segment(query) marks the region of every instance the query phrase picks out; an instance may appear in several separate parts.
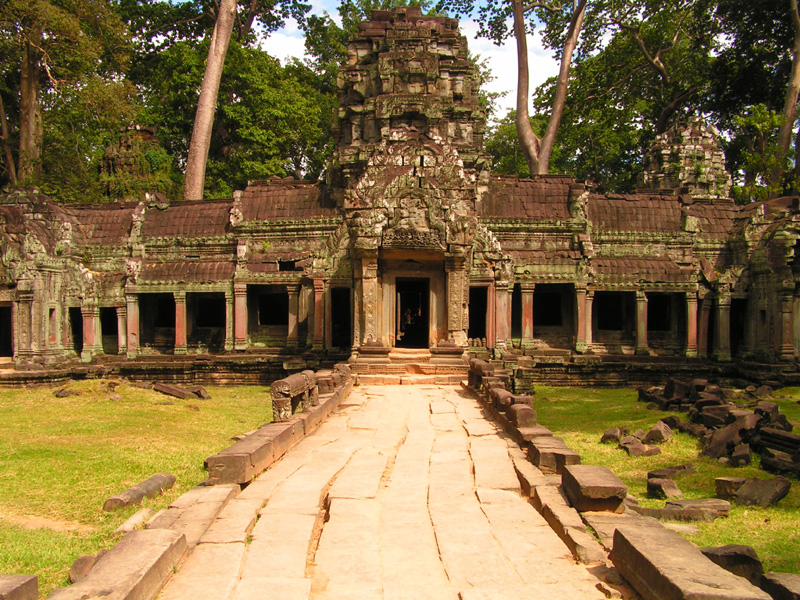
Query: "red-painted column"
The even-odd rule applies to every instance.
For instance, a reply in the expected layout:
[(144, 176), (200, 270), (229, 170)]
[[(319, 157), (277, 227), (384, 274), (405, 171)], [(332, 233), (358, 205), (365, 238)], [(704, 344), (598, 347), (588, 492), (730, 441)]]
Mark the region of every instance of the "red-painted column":
[(638, 290), (636, 294), (637, 309), (636, 310), (636, 354), (649, 354), (647, 334), (647, 298), (644, 291)]
[(175, 341), (174, 354), (187, 354), (187, 329), (186, 306), (186, 293), (182, 291), (173, 293), (175, 305)]
[(586, 331), (587, 327), (586, 322), (587, 317), (586, 312), (587, 304), (586, 300), (587, 292), (585, 287), (575, 287), (576, 297), (576, 307), (577, 311), (576, 328), (576, 342), (575, 347), (576, 351), (582, 354), (586, 352), (588, 348), (586, 340)]
[(247, 350), (247, 345), (248, 322), (247, 299), (247, 286), (243, 283), (234, 283), (234, 346), (235, 350)]
[(533, 317), (533, 297), (535, 286), (534, 282), (526, 281), (521, 282), (522, 306), (522, 345), (530, 347), (533, 345), (534, 328)]
[(686, 324), (687, 330), (687, 336), (685, 354), (686, 357), (698, 357), (698, 321), (697, 317), (698, 309), (697, 293), (693, 291), (691, 292), (686, 292), (686, 304), (687, 320)]
[(138, 295), (134, 294), (126, 294), (127, 312), (126, 316), (127, 320), (127, 354), (128, 358), (137, 358), (139, 347), (139, 314)]

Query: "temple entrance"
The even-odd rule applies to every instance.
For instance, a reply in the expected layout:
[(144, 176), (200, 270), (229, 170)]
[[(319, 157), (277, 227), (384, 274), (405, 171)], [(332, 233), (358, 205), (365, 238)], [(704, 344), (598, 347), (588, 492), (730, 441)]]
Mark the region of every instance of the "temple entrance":
[(397, 302), (395, 338), (397, 347), (406, 348), (429, 348), (429, 280), (425, 278), (396, 278), (396, 298)]
[(9, 357), (13, 356), (12, 323), (12, 316), (11, 305), (0, 306), (0, 357)]

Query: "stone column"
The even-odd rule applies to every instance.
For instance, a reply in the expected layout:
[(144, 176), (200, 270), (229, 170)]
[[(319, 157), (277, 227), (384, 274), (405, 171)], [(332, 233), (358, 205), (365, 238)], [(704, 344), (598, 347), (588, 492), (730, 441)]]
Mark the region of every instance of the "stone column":
[[(359, 348), (361, 344), (362, 334), (362, 313), (363, 291), (363, 285), (361, 277), (361, 271), (359, 267), (356, 271), (357, 275), (354, 281), (354, 296), (352, 304), (353, 308), (353, 313), (352, 324), (353, 328), (352, 349), (355, 350)], [(354, 267), (359, 264), (358, 262)]]
[(16, 344), (17, 348), (17, 353), (21, 356), (29, 355), (33, 353), (32, 338), (33, 300), (33, 291), (26, 289), (18, 289), (17, 295), (15, 327), (18, 337)]
[(375, 342), (380, 341), (378, 334), (378, 283), (377, 279), (378, 265), (377, 250), (363, 250), (361, 257), (361, 288), (363, 329), (361, 333), (361, 344), (371, 340)]
[(496, 298), (494, 282), (492, 282), (487, 288), (487, 300), (486, 323), (486, 330), (487, 348), (494, 348), (496, 339), (495, 322), (493, 316), (495, 313)]
[(587, 352), (591, 349), (593, 342), (593, 304), (594, 290), (586, 289), (585, 312), (586, 316), (585, 323), (586, 323), (585, 336)]
[(698, 304), (696, 291), (686, 292), (686, 315), (687, 313), (686, 330), (687, 336), (686, 341), (685, 356), (693, 358), (698, 356), (698, 321), (697, 316)]
[(247, 344), (248, 322), (247, 297), (247, 284), (236, 282), (233, 287), (234, 301), (234, 314), (233, 318), (234, 328), (234, 349), (240, 351), (247, 350)]
[(708, 334), (710, 318), (711, 302), (711, 295), (707, 294), (698, 300), (700, 307), (698, 322), (698, 357), (703, 358), (707, 357), (708, 353)]
[(127, 354), (127, 308), (124, 304), (116, 307), (116, 311), (118, 332), (118, 355)]
[(225, 328), (224, 350), (227, 352), (233, 351), (234, 347), (234, 293), (229, 290), (225, 292), (226, 311)]
[(719, 361), (728, 361), (731, 359), (730, 346), (730, 310), (731, 302), (730, 291), (726, 289), (720, 289), (717, 293), (717, 317), (716, 340), (714, 354), (714, 358)]
[(83, 350), (81, 354), (81, 362), (90, 362), (94, 356), (102, 353), (102, 334), (99, 317), (99, 308), (95, 305), (81, 306), (81, 310), (83, 329)]
[(313, 279), (314, 299), (313, 328), (313, 340), (312, 344), (313, 348), (318, 350), (323, 348), (324, 342), (324, 291), (325, 287), (323, 279), (319, 278)]
[(139, 350), (139, 313), (138, 296), (135, 294), (126, 294), (127, 312), (127, 358), (136, 358)]
[(495, 345), (498, 347), (506, 348), (510, 337), (509, 307), (510, 303), (509, 282), (502, 280), (495, 283), (495, 311), (494, 315), (495, 321)]
[(287, 285), (287, 290), (289, 298), (288, 307), (288, 324), (287, 345), (294, 346), (298, 345), (299, 337), (298, 319), (299, 311), (299, 305), (300, 285), (296, 284)]
[(636, 294), (637, 309), (636, 310), (636, 353), (645, 355), (649, 354), (647, 334), (647, 298), (644, 291), (638, 290)]
[(468, 321), (467, 316), (468, 294), (468, 275), (465, 268), (467, 258), (461, 254), (447, 254), (445, 258), (447, 310), (447, 319), (448, 335), (458, 346), (466, 346)]
[(786, 361), (794, 361), (794, 355), (793, 306), (793, 289), (788, 290), (782, 290), (781, 297), (781, 336), (780, 359)]
[(533, 318), (533, 298), (535, 287), (535, 283), (528, 281), (521, 281), (520, 284), (522, 304), (522, 338), (521, 343), (523, 348), (529, 348), (533, 346), (534, 327)]
[[(588, 349), (586, 338), (586, 333), (587, 327), (586, 323), (587, 319), (586, 309), (587, 301), (586, 302), (587, 292), (585, 287), (575, 287), (576, 297), (577, 318), (576, 323), (576, 339), (575, 350), (579, 353), (584, 354)], [(591, 320), (591, 316), (589, 313), (589, 320)]]
[(186, 293), (182, 291), (173, 292), (175, 307), (175, 331), (174, 354), (179, 355), (183, 355), (187, 354), (187, 326), (186, 303)]
[(330, 283), (326, 280), (324, 288), (324, 348), (332, 348), (332, 310), (331, 306), (332, 300), (332, 293)]

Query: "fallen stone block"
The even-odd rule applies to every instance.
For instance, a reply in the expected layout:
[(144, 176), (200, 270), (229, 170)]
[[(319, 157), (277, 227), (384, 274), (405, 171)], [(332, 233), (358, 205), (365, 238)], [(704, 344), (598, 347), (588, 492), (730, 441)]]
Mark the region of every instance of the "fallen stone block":
[(621, 444), (622, 450), (623, 448), (630, 457), (646, 456), (652, 456), (660, 454), (661, 450), (658, 446), (652, 445), (647, 445), (637, 440), (626, 444)]
[(38, 586), (38, 577), (30, 575), (3, 575), (0, 575), (0, 600), (37, 600), (39, 595)]
[(657, 498), (676, 499), (683, 498), (682, 492), (674, 480), (670, 479), (654, 478), (648, 478), (647, 483), (647, 495), (652, 498)]
[(177, 479), (174, 475), (165, 473), (159, 473), (119, 494), (107, 499), (103, 506), (103, 510), (107, 512), (117, 510), (126, 506), (140, 504), (145, 497), (150, 498), (155, 496), (172, 487)]
[(730, 466), (737, 467), (748, 465), (751, 463), (751, 450), (749, 444), (740, 444), (735, 447), (730, 457)]
[(619, 444), (621, 439), (627, 435), (627, 430), (623, 430), (619, 428), (608, 428), (604, 433), (601, 438), (600, 443), (610, 443)]
[(682, 475), (696, 472), (692, 463), (687, 463), (682, 465), (667, 466), (647, 473), (647, 478), (674, 479)]
[(672, 433), (672, 429), (667, 424), (662, 421), (659, 421), (647, 432), (642, 440), (643, 444), (654, 444), (663, 443), (671, 437)]
[(759, 586), (761, 578), (763, 574), (763, 566), (754, 549), (751, 546), (731, 544), (718, 547), (703, 548), (701, 551), (704, 555), (715, 563), (730, 572), (746, 579), (755, 586)]
[(180, 399), (197, 399), (196, 395), (179, 387), (162, 383), (154, 383), (152, 388), (153, 390), (166, 395)]
[(716, 498), (704, 498), (702, 499), (684, 499), (668, 500), (665, 504), (665, 508), (673, 507), (683, 509), (698, 509), (708, 511), (715, 513), (717, 517), (730, 517), (730, 502)]
[(736, 477), (719, 477), (715, 479), (715, 497), (727, 500), (732, 500), (739, 489), (745, 482), (746, 478)]
[(628, 491), (627, 486), (606, 467), (594, 465), (569, 465), (564, 467), (562, 474), (562, 487), (571, 504), (578, 512), (597, 511), (622, 512), (623, 508), (623, 503)]
[(518, 428), (518, 431), (524, 441), (529, 442), (538, 437), (552, 437), (553, 433), (547, 428), (541, 425), (537, 425), (532, 427), (522, 427)]
[(615, 530), (612, 552), (609, 557), (618, 571), (645, 600), (673, 600), (692, 599), (715, 600), (770, 600), (768, 595), (742, 578), (733, 576), (727, 571), (706, 558), (698, 549), (679, 534), (666, 528), (650, 527), (622, 526)]
[(542, 515), (545, 520), (569, 549), (575, 559), (582, 563), (604, 562), (606, 555), (599, 543), (589, 534), (586, 526), (575, 509), (569, 506), (564, 498), (554, 486), (543, 486), (536, 489), (536, 493), (532, 498), (532, 503)]
[(154, 516), (155, 512), (152, 508), (142, 508), (135, 513), (130, 517), (121, 525), (115, 530), (115, 533), (120, 534), (127, 533), (136, 529), (141, 528)]
[(775, 600), (800, 600), (800, 574), (771, 572), (763, 575), (761, 582), (762, 589), (770, 595)]
[(689, 384), (685, 382), (672, 378), (668, 379), (664, 388), (664, 396), (670, 400), (679, 400), (688, 396), (691, 388)]
[(539, 437), (531, 440), (529, 456), (534, 465), (538, 466), (542, 471), (561, 474), (564, 466), (571, 464), (580, 464), (580, 456), (566, 445), (562, 438), (554, 437)]
[(718, 517), (718, 512), (699, 508), (682, 508), (673, 506), (669, 506), (662, 508), (653, 508), (638, 506), (629, 506), (630, 510), (642, 516), (651, 517), (660, 521), (701, 522), (710, 522), (714, 520)]
[(766, 471), (779, 474), (793, 472), (800, 475), (800, 461), (794, 459), (800, 456), (800, 454), (796, 454), (794, 457), (788, 453), (768, 448), (762, 449), (760, 465)]
[(594, 531), (603, 547), (610, 551), (612, 547), (614, 531), (619, 527), (627, 525), (662, 527), (661, 523), (654, 518), (642, 516), (634, 512), (627, 512), (623, 514), (606, 512), (583, 512), (580, 516), (589, 527)]
[(509, 419), (514, 426), (518, 428), (529, 428), (537, 425), (537, 418), (536, 411), (528, 405), (522, 404), (512, 404), (507, 410), (507, 414)]
[(72, 564), (69, 571), (69, 580), (73, 584), (85, 578), (96, 562), (98, 557), (94, 555), (80, 555)]
[(733, 423), (714, 431), (708, 440), (705, 447), (702, 452), (703, 455), (713, 459), (717, 459), (730, 454), (734, 447), (742, 442), (740, 431), (740, 427), (737, 423)]
[(671, 415), (663, 418), (659, 421), (665, 423), (672, 431), (677, 430), (678, 426), (681, 422), (680, 417), (675, 415)]
[(193, 385), (185, 388), (185, 390), (193, 394), (199, 398), (206, 400), (211, 399), (211, 396), (203, 386), (199, 385)]
[(162, 587), (183, 555), (187, 547), (185, 536), (174, 531), (162, 529), (132, 531), (99, 559), (86, 577), (77, 583), (67, 588), (56, 589), (48, 596), (48, 600), (82, 600), (90, 598), (112, 597), (127, 600), (136, 600), (154, 598)]
[(784, 477), (779, 475), (773, 478), (767, 479), (749, 478), (738, 489), (733, 499), (736, 504), (750, 506), (759, 506), (763, 507), (772, 505), (778, 502), (788, 494), (791, 487), (791, 481)]

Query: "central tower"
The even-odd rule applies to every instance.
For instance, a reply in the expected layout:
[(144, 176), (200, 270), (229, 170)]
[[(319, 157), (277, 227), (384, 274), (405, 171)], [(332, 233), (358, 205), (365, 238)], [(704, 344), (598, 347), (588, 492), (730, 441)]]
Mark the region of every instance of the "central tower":
[(333, 123), (337, 146), (331, 171), (331, 182), (348, 228), (355, 278), (354, 347), (367, 343), (387, 347), (407, 344), (428, 347), (445, 338), (465, 346), (468, 326), (469, 258), (477, 223), (476, 208), (489, 184), (488, 164), (482, 150), (486, 116), (478, 102), (479, 77), (455, 18), (423, 17), (419, 9), (410, 7), (391, 11), (373, 11), (372, 20), (360, 24), (359, 33), (349, 44), (347, 64), (340, 69), (338, 80), (339, 109)]

